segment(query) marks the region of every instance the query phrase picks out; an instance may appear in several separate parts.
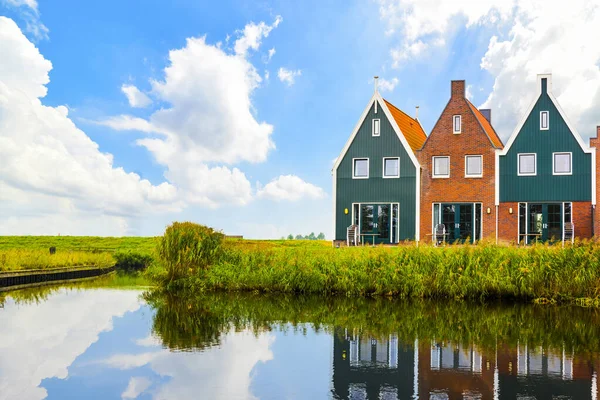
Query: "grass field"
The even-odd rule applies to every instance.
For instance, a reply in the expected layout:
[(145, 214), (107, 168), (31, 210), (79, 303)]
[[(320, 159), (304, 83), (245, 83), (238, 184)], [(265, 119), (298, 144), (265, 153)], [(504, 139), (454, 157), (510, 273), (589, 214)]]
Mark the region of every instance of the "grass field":
[[(40, 269), (58, 267), (85, 266), (99, 266), (103, 267), (113, 265), (115, 261), (113, 255), (118, 252), (124, 253), (131, 252), (153, 256), (158, 238), (154, 237), (100, 237), (78, 236), (0, 236), (0, 271), (6, 271), (22, 269)], [(277, 240), (271, 241), (261, 240), (227, 239), (226, 244), (238, 249), (255, 250), (262, 250), (282, 248), (330, 248), (332, 244), (328, 241), (289, 240)], [(49, 247), (56, 247), (56, 254), (50, 256)]]

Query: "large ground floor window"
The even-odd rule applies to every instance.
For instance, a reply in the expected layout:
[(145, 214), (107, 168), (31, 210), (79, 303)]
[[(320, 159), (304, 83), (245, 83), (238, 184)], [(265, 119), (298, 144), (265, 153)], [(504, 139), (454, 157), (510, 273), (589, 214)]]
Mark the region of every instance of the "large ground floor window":
[(520, 243), (531, 243), (539, 241), (554, 241), (563, 240), (565, 224), (572, 223), (572, 202), (563, 202), (561, 203), (519, 203), (518, 239)]
[(460, 242), (468, 242), (472, 243), (482, 238), (482, 203), (433, 203), (432, 233), (435, 233), (439, 224), (443, 224), (445, 233), (445, 241), (449, 243)]
[(352, 214), (352, 218), (353, 224), (359, 226), (360, 239), (361, 243), (380, 244), (398, 243), (399, 231), (399, 203), (353, 203)]

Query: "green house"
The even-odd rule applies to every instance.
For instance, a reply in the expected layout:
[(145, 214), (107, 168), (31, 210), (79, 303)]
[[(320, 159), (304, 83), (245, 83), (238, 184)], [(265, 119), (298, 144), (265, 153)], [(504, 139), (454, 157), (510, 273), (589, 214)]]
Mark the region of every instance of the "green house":
[(397, 243), (404, 240), (419, 240), (419, 211), (420, 167), (414, 152), (423, 145), (426, 135), (417, 118), (411, 117), (387, 101), (385, 101), (376, 89), (333, 167), (334, 241), (349, 242), (348, 229), (355, 226), (357, 242), (379, 244)]
[(498, 186), (496, 203), (502, 207), (503, 203), (510, 205), (510, 213), (514, 214), (512, 226), (503, 230), (510, 233), (510, 240), (516, 239), (520, 242), (530, 243), (534, 241), (561, 240), (565, 238), (565, 230), (573, 228), (576, 236), (591, 237), (592, 215), (592, 208), (595, 201), (595, 155), (592, 149), (586, 146), (574, 127), (568, 120), (552, 93), (552, 76), (548, 74), (538, 75), (537, 84), (537, 96), (513, 133), (504, 149), (498, 153)]

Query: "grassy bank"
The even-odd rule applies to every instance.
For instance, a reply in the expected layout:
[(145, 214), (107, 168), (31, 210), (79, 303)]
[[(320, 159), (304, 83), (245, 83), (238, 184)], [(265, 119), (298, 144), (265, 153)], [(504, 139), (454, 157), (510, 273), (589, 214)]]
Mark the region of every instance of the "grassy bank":
[(54, 254), (50, 255), (48, 250), (32, 249), (11, 249), (9, 250), (0, 250), (0, 271), (11, 271), (25, 269), (43, 269), (61, 267), (88, 266), (107, 267), (114, 265), (114, 259), (110, 253), (96, 253), (80, 251), (58, 251)]
[(170, 271), (174, 264), (157, 263), (149, 271), (150, 276), (160, 285), (171, 291), (247, 291), (357, 296), (389, 296), (407, 298), (507, 299), (523, 301), (579, 303), (590, 306), (600, 306), (600, 245), (593, 242), (585, 242), (566, 247), (543, 245), (527, 247), (506, 247), (485, 243), (474, 246), (450, 246), (439, 248), (429, 246), (369, 247), (360, 248), (304, 247), (243, 248), (226, 242), (214, 249), (210, 266), (196, 264), (192, 254), (179, 255), (179, 259), (187, 260), (186, 267), (177, 269), (177, 275)]

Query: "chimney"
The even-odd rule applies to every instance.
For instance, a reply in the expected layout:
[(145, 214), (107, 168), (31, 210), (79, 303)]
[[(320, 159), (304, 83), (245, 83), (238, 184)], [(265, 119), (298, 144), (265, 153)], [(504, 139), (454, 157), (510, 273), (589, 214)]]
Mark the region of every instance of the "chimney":
[(455, 96), (464, 98), (465, 96), (465, 81), (463, 80), (452, 80), (451, 83), (451, 97), (455, 97)]
[(379, 78), (378, 76), (374, 76), (374, 84), (375, 92), (379, 91), (378, 90), (378, 78)]
[(415, 120), (418, 120), (419, 108), (419, 106), (416, 106)]
[(538, 74), (537, 77), (538, 82), (538, 86), (540, 89), (540, 93), (544, 94), (551, 93), (552, 91), (552, 74), (548, 73), (544, 74)]
[(491, 124), (491, 109), (479, 109), (480, 113), (487, 119), (490, 124)]

